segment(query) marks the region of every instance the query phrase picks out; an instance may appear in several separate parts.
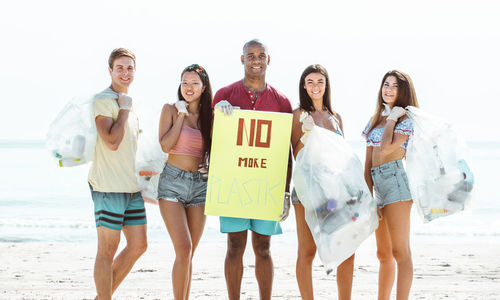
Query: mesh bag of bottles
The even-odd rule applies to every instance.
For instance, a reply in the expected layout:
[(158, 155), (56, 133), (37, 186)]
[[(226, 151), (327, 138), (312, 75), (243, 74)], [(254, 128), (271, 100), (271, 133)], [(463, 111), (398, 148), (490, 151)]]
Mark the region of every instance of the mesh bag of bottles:
[(293, 173), (293, 181), (297, 195), (305, 210), (305, 218), (315, 241), (320, 258), (329, 273), (341, 263), (352, 255), (359, 246), (378, 227), (378, 220), (376, 204), (367, 187), (363, 173), (363, 167), (359, 159), (344, 139), (339, 135), (317, 126), (308, 133), (307, 141), (303, 149), (298, 153)]
[(157, 196), (160, 173), (162, 172), (169, 155), (163, 152), (157, 138), (157, 135), (148, 135), (143, 132), (139, 135), (138, 146), (136, 157), (136, 175), (143, 199), (149, 203), (158, 204)]
[(455, 128), (450, 123), (409, 105), (407, 109), (407, 115), (413, 122), (414, 132), (409, 142), (406, 153), (406, 161), (407, 171), (412, 197), (425, 223), (440, 217), (449, 215), (466, 209), (470, 204), (473, 194), (474, 177), (467, 163), (467, 147)]
[(46, 145), (52, 155), (56, 160), (60, 167), (70, 167), (85, 164), (93, 160), (97, 134), (93, 109), (93, 103), (96, 98), (102, 99), (107, 98), (117, 99), (119, 95), (110, 91), (106, 90), (98, 94), (88, 97), (74, 99), (65, 105), (51, 124), (50, 124), (46, 139)]

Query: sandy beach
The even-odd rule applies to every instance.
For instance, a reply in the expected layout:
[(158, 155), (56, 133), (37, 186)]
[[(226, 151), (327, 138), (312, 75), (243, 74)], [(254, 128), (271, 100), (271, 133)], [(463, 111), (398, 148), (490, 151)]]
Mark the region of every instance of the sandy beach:
[[(0, 299), (93, 299), (95, 294), (92, 275), (96, 243), (77, 244), (73, 243), (1, 243), (0, 248), (1, 257), (0, 266)], [(412, 247), (414, 263), (414, 281), (411, 294), (413, 299), (500, 299), (500, 241), (482, 237), (473, 243), (470, 238), (466, 242), (446, 237), (430, 239), (419, 237), (412, 240)], [(174, 258), (172, 244), (150, 242), (148, 251), (137, 263), (129, 275), (114, 295), (114, 299), (172, 299), (170, 275), (171, 266)], [(193, 272), (193, 279), (190, 299), (227, 299), (223, 268), (225, 249), (225, 243), (202, 240), (195, 257)], [(275, 273), (273, 289), (273, 299), (300, 299), (295, 276), (296, 243), (294, 232), (287, 232), (282, 236), (273, 238), (272, 250), (275, 267)], [(376, 299), (378, 263), (375, 256), (375, 244), (372, 236), (357, 251), (352, 299)], [(313, 270), (316, 299), (336, 299), (336, 284), (334, 275), (326, 275), (319, 259), (315, 259)], [(254, 260), (249, 241), (244, 260), (244, 276), (242, 286), (242, 299), (258, 299), (258, 289), (254, 274)]]

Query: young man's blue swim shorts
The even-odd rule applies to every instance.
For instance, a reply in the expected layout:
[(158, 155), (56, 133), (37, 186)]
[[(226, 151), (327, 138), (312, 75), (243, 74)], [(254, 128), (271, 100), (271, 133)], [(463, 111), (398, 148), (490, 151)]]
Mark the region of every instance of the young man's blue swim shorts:
[(140, 192), (132, 193), (111, 193), (94, 191), (91, 185), (89, 184), (94, 205), (94, 208), (96, 227), (102, 226), (108, 228), (116, 230), (121, 230), (124, 225), (142, 225), (147, 224), (146, 213), (143, 199)]
[(225, 217), (220, 217), (220, 231), (223, 233), (242, 232), (240, 231), (250, 230), (258, 233), (262, 235), (274, 235), (281, 234), (282, 230), (279, 222), (277, 221), (264, 220), (254, 219), (241, 218)]

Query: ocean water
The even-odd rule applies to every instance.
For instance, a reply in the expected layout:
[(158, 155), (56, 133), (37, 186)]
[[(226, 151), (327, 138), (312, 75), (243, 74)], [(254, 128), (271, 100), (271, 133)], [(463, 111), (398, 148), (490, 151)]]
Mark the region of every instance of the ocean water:
[[(51, 157), (41, 141), (0, 141), (0, 242), (88, 242), (96, 240), (96, 233), (93, 214), (93, 206), (88, 186), (86, 181), (89, 165), (70, 168), (60, 168)], [(475, 195), (471, 210), (458, 214), (438, 219), (427, 224), (423, 224), (414, 207), (412, 214), (412, 235), (439, 239), (446, 238), (464, 238), (468, 239), (485, 238), (497, 242), (500, 238), (500, 185), (498, 173), (500, 169), (500, 143), (491, 142), (469, 143), (470, 151), (470, 164), (475, 176)], [(169, 238), (157, 206), (147, 204), (148, 226), (148, 234), (150, 242), (167, 242)], [(218, 233), (219, 223), (217, 217), (209, 216), (202, 241), (225, 241), (225, 235)], [(289, 233), (295, 231), (295, 222), (292, 208), (290, 217), (282, 225), (284, 231)], [(362, 161), (364, 160), (364, 144), (360, 142), (349, 142)]]

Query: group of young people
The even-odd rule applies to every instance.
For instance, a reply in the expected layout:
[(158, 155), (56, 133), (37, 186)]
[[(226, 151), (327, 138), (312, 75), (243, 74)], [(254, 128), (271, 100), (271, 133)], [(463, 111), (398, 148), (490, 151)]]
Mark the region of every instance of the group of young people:
[[(174, 247), (176, 256), (172, 271), (173, 294), (175, 299), (188, 299), (191, 284), (192, 260), (205, 226), (204, 204), (206, 195), (214, 109), (218, 109), (230, 116), (234, 108), (252, 110), (293, 113), (291, 147), (294, 158), (307, 142), (304, 134), (317, 125), (343, 137), (342, 117), (332, 108), (329, 75), (324, 67), (317, 64), (308, 66), (300, 77), (299, 88), (299, 107), (294, 111), (288, 98), (265, 81), (265, 77), (270, 58), (266, 45), (259, 40), (251, 40), (244, 45), (240, 61), (244, 67), (244, 78), (218, 90), (213, 97), (208, 72), (201, 65), (193, 64), (182, 70), (177, 103), (164, 105), (159, 122), (159, 142), (168, 159), (160, 177), (158, 189), (159, 208)], [(129, 49), (117, 48), (109, 56), (110, 89), (119, 94), (118, 99), (97, 99), (94, 103), (94, 113), (98, 135), (94, 160), (89, 173), (89, 184), (94, 203), (98, 242), (94, 271), (97, 299), (109, 299), (147, 247), (146, 214), (135, 173), (135, 157), (139, 127), (128, 90), (134, 78), (136, 56)], [(380, 208), (379, 225), (376, 231), (377, 253), (380, 263), (378, 299), (389, 299), (397, 270), (397, 299), (408, 299), (413, 276), (409, 238), (411, 199), (406, 174), (401, 162), (405, 155), (405, 149), (412, 132), (412, 123), (405, 114), (404, 106), (418, 106), (414, 88), (409, 76), (399, 71), (388, 71), (382, 79), (375, 110), (363, 133), (366, 139), (365, 179)], [(248, 231), (250, 230), (255, 260), (255, 272), (261, 299), (271, 299), (273, 276), (273, 263), (270, 251), (271, 236), (282, 233), (279, 221), (220, 217), (220, 231), (227, 234), (227, 249), (225, 261), (225, 276), (229, 300), (239, 299), (243, 272), (243, 255), (246, 248)], [(313, 299), (312, 264), (316, 251), (316, 245), (305, 219), (304, 207), (294, 192), (290, 193), (291, 163), (290, 157), (285, 191), (282, 220), (288, 215), (291, 198), (295, 211), (298, 241), (296, 276), (302, 299)], [(338, 299), (350, 299), (353, 279), (354, 254), (337, 267)], [(115, 257), (122, 230), (127, 241), (125, 248)]]

